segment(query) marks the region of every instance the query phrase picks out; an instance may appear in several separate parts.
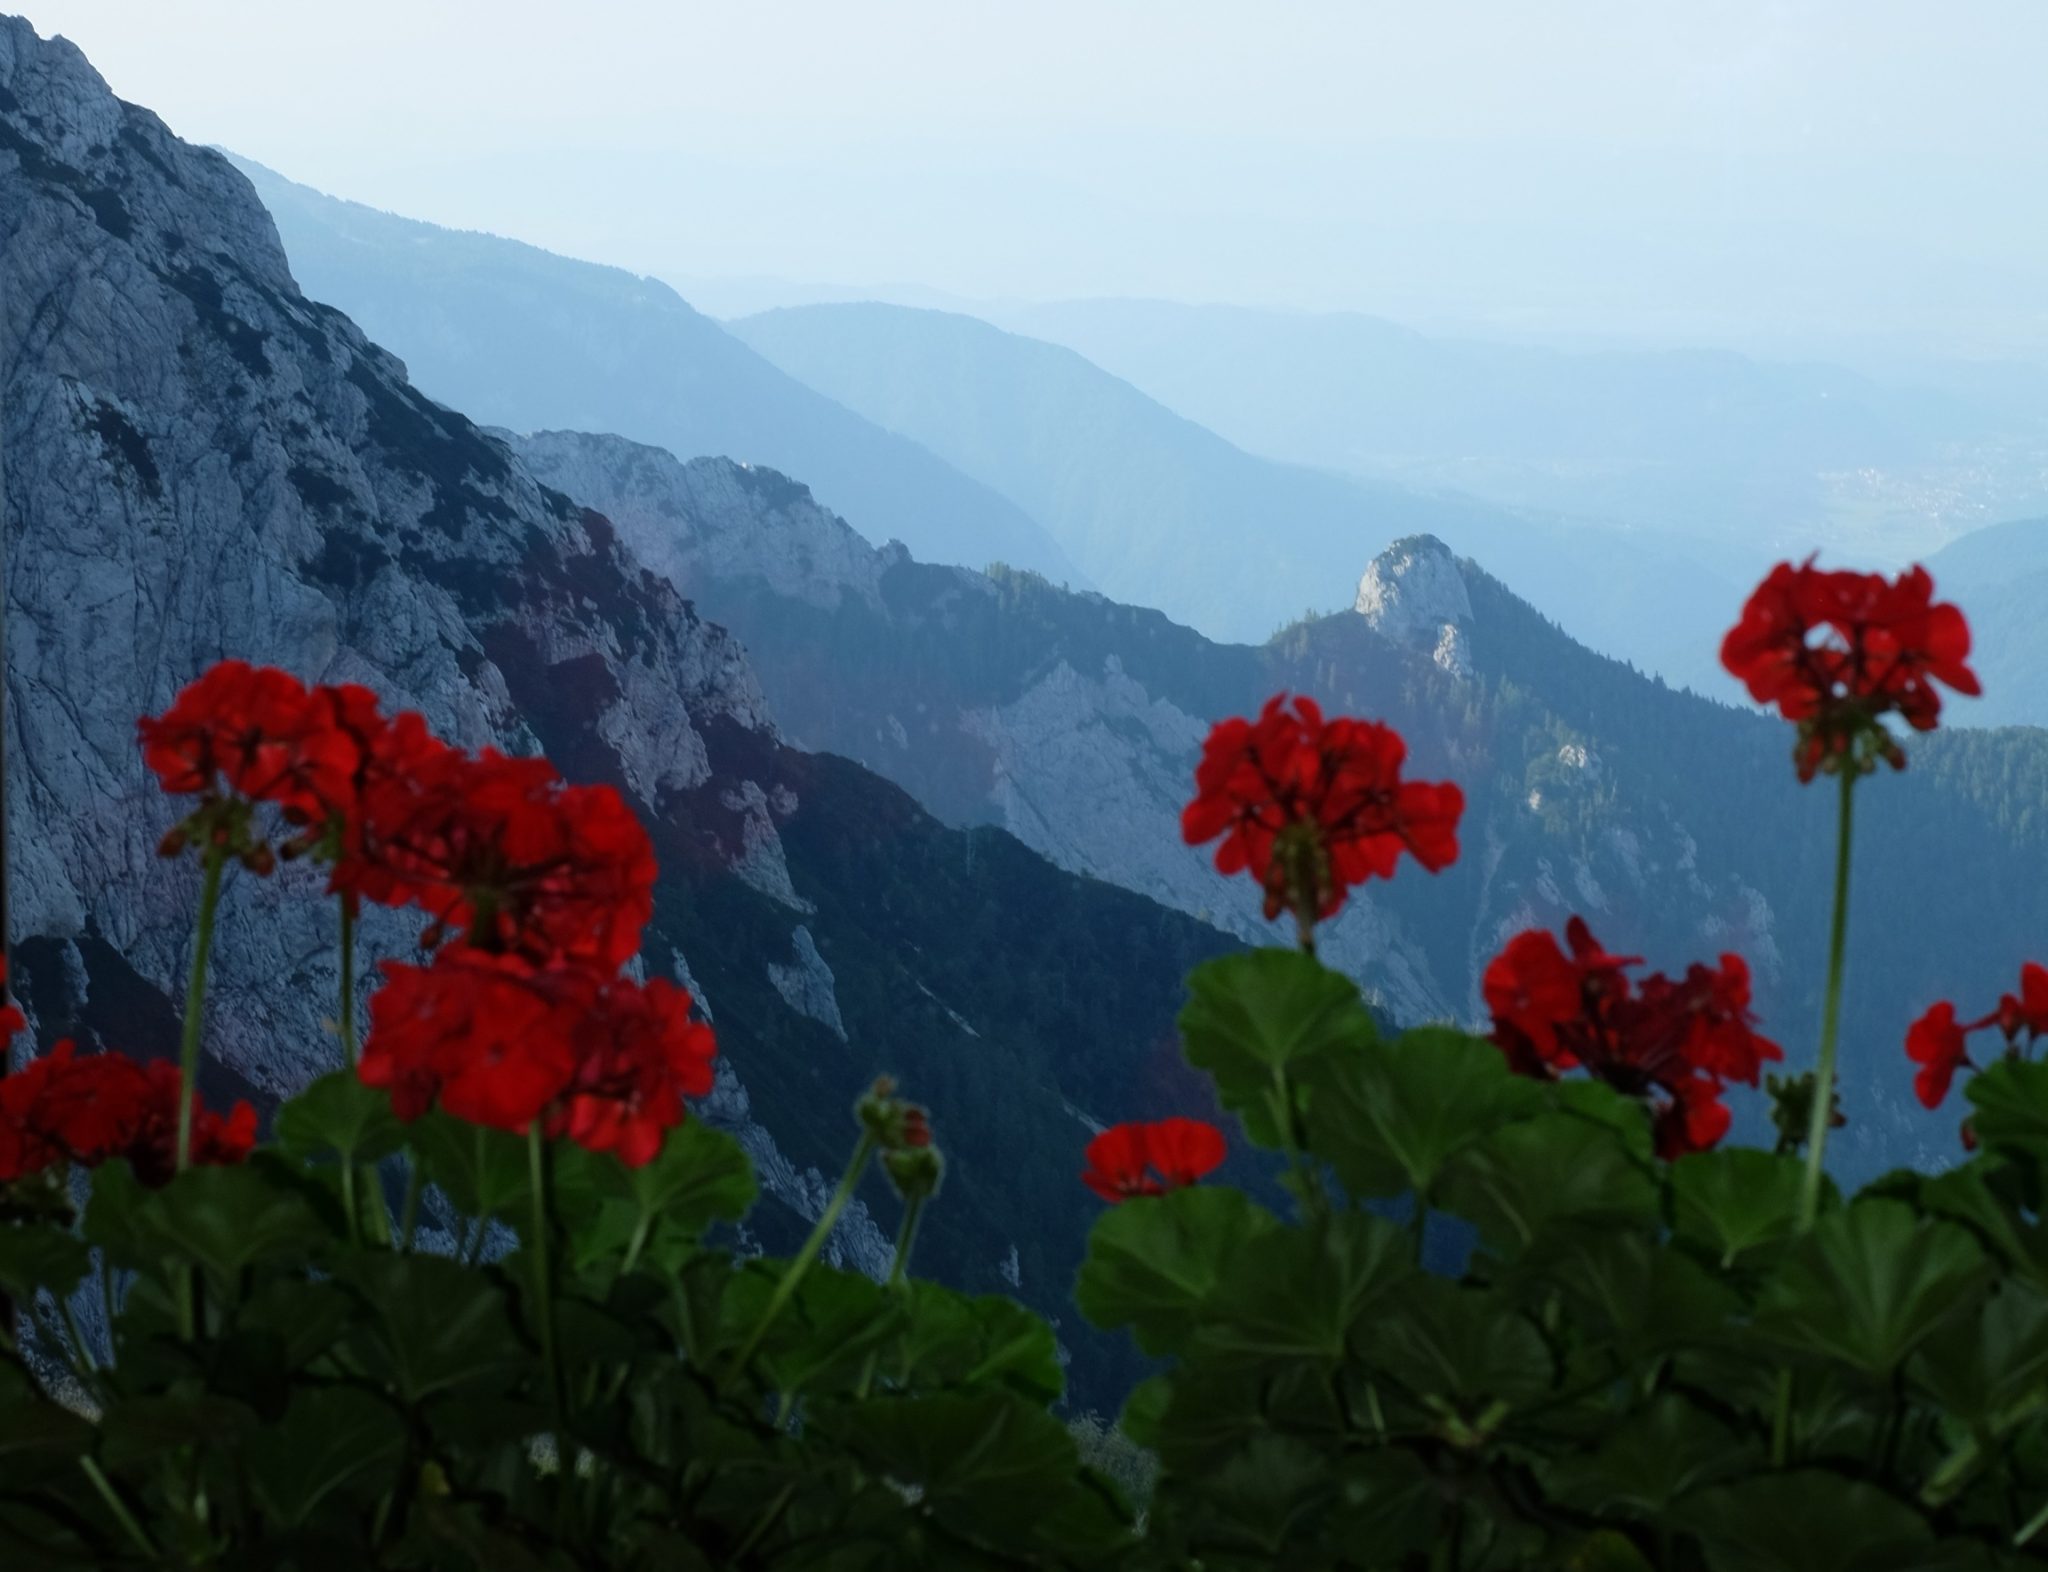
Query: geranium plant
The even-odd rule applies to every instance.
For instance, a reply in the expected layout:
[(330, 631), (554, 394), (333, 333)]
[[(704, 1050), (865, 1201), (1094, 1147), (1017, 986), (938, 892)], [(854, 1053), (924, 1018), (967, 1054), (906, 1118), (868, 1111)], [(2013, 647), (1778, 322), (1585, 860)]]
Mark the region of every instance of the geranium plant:
[[(1316, 959), (1315, 933), (1366, 881), (1454, 863), (1463, 798), (1455, 784), (1407, 781), (1395, 732), (1285, 696), (1211, 735), (1182, 828), (1293, 925), (1292, 945), (1226, 956), (1191, 977), (1182, 1042), (1248, 1145), (1273, 1153), (1278, 1206), (1216, 1181), (1231, 1141), (1221, 1124), (1175, 1117), (1117, 1124), (1078, 1151), (1079, 1181), (1104, 1202), (1076, 1292), (1083, 1313), (1157, 1362), (1123, 1408), (1122, 1437), (1152, 1452), (1141, 1501), (1080, 1460), (1050, 1329), (1008, 1298), (962, 1296), (909, 1273), (920, 1218), (944, 1182), (932, 1118), (883, 1080), (854, 1108), (848, 1171), (793, 1255), (748, 1259), (719, 1242), (754, 1196), (741, 1150), (688, 1113), (710, 1085), (716, 1043), (685, 990), (630, 974), (655, 879), (649, 842), (615, 793), (563, 783), (543, 761), (456, 750), (363, 692), (227, 663), (142, 727), (147, 760), (188, 808), (164, 850), (198, 855), (201, 902), (181, 1066), (57, 1046), (0, 1082), (0, 1286), (14, 1309), (0, 1373), (0, 1550), (8, 1567), (806, 1568), (1963, 1569), (2034, 1564), (2048, 1535), (2048, 1062), (2048, 973), (2036, 965), (1981, 1019), (1941, 1002), (1901, 1032), (1920, 1101), (1936, 1107), (1967, 1068), (1969, 1157), (1938, 1175), (1901, 1171), (1845, 1198), (1826, 1179), (1854, 783), (1904, 753), (1886, 718), (1934, 726), (1938, 683), (1972, 692), (1967, 627), (1917, 570), (1900, 578), (1775, 569), (1726, 643), (1726, 663), (1796, 725), (1795, 773), (1840, 778), (1841, 837), (1825, 1011), (1811, 1050), (1782, 1022), (1766, 1037), (1738, 954), (1647, 975), (1582, 920), (1511, 936), (1481, 978), (1487, 1028), (1381, 1029), (1355, 984)], [(207, 1111), (194, 1094), (213, 922), (225, 878), (268, 876), (284, 856), (325, 865), (343, 959), (338, 1066), (283, 1106), (260, 1147), (252, 1110)], [(895, 1259), (882, 1282), (822, 1264), (823, 1247), (865, 1171), (879, 1162), (901, 1201)], [(353, 1013), (354, 926), (364, 900), (419, 912), (422, 957), (385, 963), (359, 1050)], [(1778, 1149), (1730, 1147), (1730, 1104), (1767, 1082)]]

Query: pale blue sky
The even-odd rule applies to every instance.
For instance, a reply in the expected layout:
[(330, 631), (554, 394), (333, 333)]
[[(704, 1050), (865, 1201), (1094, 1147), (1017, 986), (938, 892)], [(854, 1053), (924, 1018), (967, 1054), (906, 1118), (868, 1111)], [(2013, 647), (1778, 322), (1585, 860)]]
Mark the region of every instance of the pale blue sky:
[(224, 144), (320, 188), (419, 217), (494, 231), (671, 278), (715, 306), (745, 277), (928, 288), (974, 299), (1125, 294), (1379, 312), (1425, 323), (1806, 347), (1868, 337), (1984, 352), (2048, 344), (2048, 93), (2048, 5), (2038, 0), (1506, 0), (1220, 4), (1204, 0), (893, 0), (889, 3), (385, 0), (319, 7), (295, 0), (34, 0), (27, 14), (82, 44), (121, 95), (154, 107), (185, 137)]

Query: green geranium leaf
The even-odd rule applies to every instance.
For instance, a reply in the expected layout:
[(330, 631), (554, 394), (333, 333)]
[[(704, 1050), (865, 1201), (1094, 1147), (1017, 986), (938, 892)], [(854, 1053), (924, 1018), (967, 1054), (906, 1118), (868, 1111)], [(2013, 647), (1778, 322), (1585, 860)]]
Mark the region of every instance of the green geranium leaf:
[(996, 1388), (984, 1391), (876, 1398), (852, 1405), (832, 1422), (846, 1445), (869, 1466), (898, 1485), (920, 1491), (919, 1508), (972, 1542), (1009, 1548), (1038, 1540), (1044, 1518), (1081, 1487), (1077, 1452), (1065, 1427), (1041, 1407)]
[(402, 1420), (387, 1404), (357, 1387), (298, 1389), (281, 1423), (267, 1428), (260, 1443), (248, 1447), (244, 1461), (249, 1481), (268, 1519), (288, 1527), (301, 1524), (333, 1493), (355, 1487), (353, 1493), (373, 1499), (386, 1488), (405, 1450), (406, 1433)]
[(756, 1198), (757, 1188), (750, 1161), (738, 1142), (698, 1120), (688, 1120), (672, 1129), (654, 1160), (631, 1169), (610, 1153), (594, 1153), (568, 1143), (554, 1151), (556, 1208), (570, 1228), (576, 1263), (583, 1266), (616, 1259), (642, 1234), (640, 1258), (672, 1262), (711, 1224), (741, 1219)]
[(1757, 1445), (1675, 1394), (1665, 1393), (1603, 1436), (1593, 1453), (1562, 1456), (1542, 1469), (1546, 1486), (1558, 1500), (1580, 1511), (1654, 1520), (1674, 1502), (1696, 1490), (1751, 1468), (1759, 1459)]
[(1117, 1424), (1129, 1440), (1140, 1447), (1157, 1448), (1161, 1421), (1168, 1411), (1173, 1397), (1173, 1378), (1166, 1376), (1152, 1376), (1138, 1383), (1126, 1398)]
[(318, 1078), (278, 1110), (274, 1127), (276, 1143), (288, 1155), (302, 1160), (331, 1155), (343, 1161), (371, 1164), (398, 1150), (405, 1142), (405, 1129), (392, 1113), (388, 1093), (365, 1086), (352, 1071), (339, 1070)]
[(1425, 1554), (1435, 1543), (1443, 1527), (1443, 1496), (1437, 1479), (1420, 1457), (1403, 1447), (1379, 1447), (1347, 1461), (1338, 1478), (1338, 1499), (1331, 1518), (1331, 1533), (1338, 1541), (1372, 1546), (1385, 1565), (1405, 1564), (1407, 1558)]
[(1760, 1291), (1755, 1324), (1760, 1334), (1795, 1350), (1845, 1362), (1874, 1380), (1886, 1380), (1916, 1346), (1950, 1317), (1966, 1312), (1990, 1276), (1990, 1262), (1973, 1235), (1956, 1224), (1918, 1216), (1910, 1206), (1893, 1199), (1861, 1200), (1819, 1221), (1811, 1235), (1779, 1263)]
[[(853, 1389), (872, 1355), (879, 1361), (884, 1347), (903, 1325), (903, 1302), (863, 1275), (813, 1263), (760, 1342), (753, 1357), (765, 1385), (780, 1392), (815, 1392)], [(724, 1296), (725, 1342), (742, 1344), (763, 1316), (787, 1266), (782, 1262), (754, 1262), (733, 1278)]]
[(1500, 1294), (1419, 1274), (1393, 1295), (1384, 1315), (1377, 1318), (1363, 1356), (1431, 1408), (1448, 1407), (1467, 1420), (1479, 1418), (1492, 1403), (1514, 1407), (1531, 1402), (1549, 1391), (1555, 1374), (1552, 1356), (1534, 1325)]
[(19, 1488), (51, 1475), (72, 1473), (77, 1459), (92, 1446), (96, 1432), (94, 1424), (40, 1394), (23, 1394), (0, 1401), (0, 1464), (11, 1487)]
[(933, 1283), (914, 1280), (903, 1294), (906, 1314), (898, 1354), (902, 1384), (914, 1390), (991, 1383), (1007, 1385), (1044, 1403), (1057, 1402), (1065, 1385), (1053, 1331), (1042, 1319), (1004, 1295), (967, 1297)]
[(99, 1427), (101, 1459), (112, 1469), (123, 1469), (178, 1450), (213, 1447), (234, 1448), (244, 1444), (262, 1428), (259, 1416), (246, 1405), (208, 1392), (185, 1396), (141, 1396), (117, 1402), (102, 1416)]
[[(129, 1215), (135, 1243), (158, 1258), (193, 1260), (223, 1280), (232, 1280), (245, 1268), (260, 1261), (275, 1264), (306, 1262), (338, 1240), (337, 1219), (316, 1212), (306, 1180), (261, 1152), (241, 1165), (193, 1167), (142, 1198)], [(109, 1177), (107, 1164), (95, 1175), (95, 1201)]]
[(22, 1302), (32, 1301), (39, 1290), (46, 1290), (59, 1297), (67, 1297), (92, 1267), (89, 1247), (68, 1230), (45, 1221), (0, 1225), (0, 1293)]
[(2048, 1292), (2048, 1225), (2044, 1225), (2032, 1200), (2024, 1160), (1990, 1156), (1924, 1179), (1914, 1186), (1913, 1201), (1922, 1210), (1966, 1224), (2034, 1286)]
[(1743, 1309), (1739, 1295), (1691, 1258), (1666, 1248), (1655, 1237), (1639, 1229), (1586, 1226), (1550, 1230), (1544, 1250), (1523, 1256), (1503, 1278), (1510, 1285), (1532, 1284), (1521, 1296), (1525, 1305), (1533, 1305), (1552, 1292), (1561, 1294), (1580, 1325), (1613, 1342), (1626, 1358), (1648, 1360), (1691, 1344), (1712, 1341)]
[(1673, 1509), (1674, 1519), (1699, 1535), (1710, 1572), (1925, 1572), (1987, 1566), (1979, 1546), (1937, 1542), (1928, 1524), (1911, 1508), (1872, 1485), (1819, 1470), (1792, 1470), (1761, 1475), (1696, 1493)]
[(1999, 1059), (1969, 1079), (1964, 1092), (1975, 1108), (1973, 1122), (1980, 1147), (1987, 1152), (2017, 1152), (2038, 1160), (2048, 1159), (2048, 1061), (2032, 1062), (2016, 1059)]
[(458, 1210), (471, 1217), (497, 1216), (519, 1226), (530, 1221), (529, 1151), (526, 1140), (504, 1131), (473, 1125), (436, 1111), (416, 1120), (407, 1130), (407, 1138), (429, 1181), (439, 1186)]
[(1974, 1318), (1952, 1317), (1914, 1353), (1907, 1370), (1914, 1386), (1954, 1416), (1973, 1427), (2001, 1428), (2008, 1410), (2037, 1402), (2048, 1381), (2048, 1295), (2024, 1280), (2010, 1279), (1982, 1305)]
[(1247, 1239), (1210, 1297), (1192, 1345), (1196, 1357), (1226, 1362), (1296, 1360), (1341, 1364), (1352, 1341), (1371, 1336), (1363, 1322), (1374, 1303), (1414, 1274), (1409, 1235), (1384, 1219), (1356, 1213), (1339, 1215), (1322, 1228), (1279, 1228)]
[(242, 1305), (236, 1321), (242, 1329), (274, 1334), (280, 1341), (282, 1359), (287, 1368), (298, 1369), (336, 1344), (358, 1315), (356, 1299), (336, 1283), (280, 1278), (265, 1283)]
[(1672, 1164), (1670, 1175), (1673, 1231), (1681, 1238), (1697, 1244), (1726, 1268), (1755, 1258), (1768, 1248), (1791, 1237), (1797, 1226), (1804, 1160), (1751, 1148), (1731, 1147), (1685, 1155)]
[(1376, 1038), (1375, 1027), (1354, 983), (1298, 951), (1264, 948), (1216, 959), (1198, 968), (1189, 979), (1190, 997), (1178, 1020), (1189, 1063), (1213, 1076), (1223, 1105), (1239, 1115), (1251, 1139), (1270, 1148), (1284, 1144), (1271, 1100), (1277, 1071), (1300, 1075), (1310, 1061), (1329, 1052), (1359, 1050)]
[[(1340, 1497), (1340, 1483), (1325, 1452), (1308, 1441), (1292, 1436), (1264, 1432), (1253, 1435), (1203, 1478), (1201, 1522), (1205, 1538), (1233, 1557), (1256, 1556), (1262, 1565), (1287, 1565), (1292, 1554), (1316, 1542), (1320, 1519)], [(1397, 1482), (1375, 1477), (1373, 1485)], [(1375, 1541), (1376, 1555), (1388, 1548)]]
[(1634, 1155), (1647, 1161), (1652, 1156), (1653, 1146), (1650, 1120), (1642, 1103), (1599, 1081), (1574, 1077), (1551, 1084), (1547, 1090), (1552, 1101), (1560, 1110), (1602, 1125), (1613, 1131)]
[(1350, 1191), (1359, 1196), (1384, 1196), (1410, 1191), (1429, 1196), (1447, 1160), (1490, 1130), (1541, 1105), (1542, 1093), (1537, 1084), (1513, 1074), (1500, 1050), (1492, 1044), (1445, 1027), (1427, 1027), (1408, 1031), (1397, 1039), (1372, 1041), (1360, 1052), (1319, 1056), (1303, 1069), (1309, 1149), (1331, 1163)]
[(1091, 1231), (1087, 1253), (1077, 1281), (1076, 1300), (1084, 1315), (1105, 1330), (1130, 1325), (1142, 1350), (1155, 1355), (1175, 1351), (1200, 1318), (1209, 1295), (1232, 1268), (1234, 1258), (1245, 1242), (1278, 1227), (1273, 1217), (1236, 1190), (1194, 1186), (1161, 1196), (1135, 1199), (1105, 1211)]
[(1459, 1154), (1446, 1172), (1439, 1193), (1442, 1205), (1476, 1224), (1489, 1245), (1512, 1256), (1527, 1248), (1555, 1223), (1644, 1226), (1656, 1219), (1656, 1188), (1645, 1156), (1633, 1150), (1624, 1132), (1606, 1121), (1571, 1112), (1553, 1112), (1498, 1128)]
[(337, 1269), (337, 1278), (358, 1292), (368, 1313), (368, 1325), (352, 1337), (349, 1344), (372, 1372), (390, 1383), (409, 1407), (438, 1392), (471, 1385), (490, 1387), (504, 1383), (531, 1358), (511, 1323), (506, 1292), (492, 1276), (434, 1256), (377, 1254), (353, 1256)]

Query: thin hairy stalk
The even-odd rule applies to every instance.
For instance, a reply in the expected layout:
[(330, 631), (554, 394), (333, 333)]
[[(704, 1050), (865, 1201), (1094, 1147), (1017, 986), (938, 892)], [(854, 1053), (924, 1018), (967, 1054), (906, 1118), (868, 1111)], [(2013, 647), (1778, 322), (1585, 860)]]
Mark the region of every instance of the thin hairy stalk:
[(776, 1287), (758, 1323), (732, 1359), (728, 1369), (728, 1378), (743, 1369), (792, 1296), (850, 1201), (859, 1180), (878, 1145), (873, 1134), (865, 1131), (835, 1192)]
[(206, 850), (194, 956), (188, 981), (183, 1028), (175, 1168), (181, 1173), (189, 1166), (194, 1105), (203, 1029), (203, 1008), (209, 961), (227, 853), (225, 845), (215, 841)]
[(1802, 1231), (1810, 1228), (1817, 1216), (1824, 1172), (1824, 1153), (1834, 1105), (1837, 1044), (1844, 965), (1852, 835), (1853, 790), (1857, 776), (1846, 760), (1841, 776), (1836, 869), (1827, 984), (1808, 1135), (1805, 1171), (1800, 1199), (1799, 1226)]

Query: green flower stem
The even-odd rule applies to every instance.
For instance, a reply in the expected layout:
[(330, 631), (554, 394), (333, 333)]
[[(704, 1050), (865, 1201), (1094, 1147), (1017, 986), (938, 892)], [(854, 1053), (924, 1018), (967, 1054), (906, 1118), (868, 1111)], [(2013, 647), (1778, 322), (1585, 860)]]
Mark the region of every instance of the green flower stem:
[(149, 1564), (157, 1564), (162, 1560), (158, 1550), (94, 1459), (89, 1456), (80, 1456), (80, 1466), (116, 1521)]
[(1837, 1043), (1844, 964), (1852, 834), (1853, 791), (1857, 775), (1845, 759), (1841, 777), (1837, 856), (1827, 987), (1808, 1135), (1805, 1173), (1800, 1197), (1799, 1226), (1802, 1232), (1811, 1228), (1817, 1216), (1824, 1172), (1824, 1152), (1834, 1104)]
[(1297, 1199), (1307, 1212), (1319, 1219), (1327, 1215), (1328, 1204), (1320, 1182), (1302, 1150), (1296, 1128), (1294, 1097), (1284, 1066), (1275, 1063), (1269, 1101), (1298, 1190)]
[(346, 1068), (353, 1070), (357, 1064), (358, 1044), (355, 1014), (355, 934), (357, 922), (356, 902), (352, 896), (344, 893), (340, 898), (340, 990), (338, 1004), (338, 1024)]
[(566, 1497), (567, 1479), (571, 1466), (564, 1384), (556, 1345), (548, 1239), (549, 1226), (546, 1177), (545, 1145), (538, 1119), (529, 1124), (529, 1170), (533, 1215), (533, 1266), (536, 1283), (536, 1317), (555, 1423), (558, 1482)]
[(401, 1216), (398, 1250), (402, 1253), (409, 1253), (412, 1248), (425, 1180), (423, 1166), (416, 1154), (408, 1153), (408, 1178)]
[(2048, 1505), (2044, 1505), (2015, 1535), (2012, 1542), (2015, 1549), (2024, 1547), (2041, 1529), (2048, 1526)]
[(779, 1281), (762, 1317), (731, 1361), (727, 1377), (737, 1374), (746, 1364), (794, 1293), (851, 1199), (858, 1182), (877, 1146), (873, 1133), (864, 1131), (840, 1183), (809, 1235)]
[(1771, 1439), (1771, 1463), (1774, 1468), (1785, 1467), (1789, 1451), (1793, 1387), (1792, 1374), (1789, 1368), (1780, 1368), (1777, 1381)]
[(906, 1284), (909, 1259), (914, 1246), (921, 1215), (929, 1197), (919, 1195), (908, 1201), (896, 1242), (891, 1274), (888, 1281), (891, 1288), (899, 1290)]
[(643, 1211), (630, 1238), (617, 1280), (622, 1280), (632, 1272), (650, 1236), (656, 1214), (652, 1211)]
[(209, 960), (227, 854), (225, 845), (217, 841), (207, 845), (194, 956), (186, 995), (181, 1056), (181, 1072), (175, 1167), (180, 1173), (189, 1167), (194, 1104), (203, 1030), (203, 1008)]
[(353, 1248), (361, 1245), (361, 1235), (359, 1201), (357, 1190), (357, 1169), (354, 1161), (345, 1161), (340, 1166), (343, 1205), (348, 1231), (349, 1243)]
[[(886, 1286), (890, 1294), (901, 1294), (907, 1286), (907, 1269), (922, 1212), (928, 1197), (919, 1194), (907, 1202), (895, 1245), (891, 1271)], [(865, 1360), (855, 1396), (864, 1400), (869, 1395), (878, 1366), (880, 1349), (871, 1349)]]

